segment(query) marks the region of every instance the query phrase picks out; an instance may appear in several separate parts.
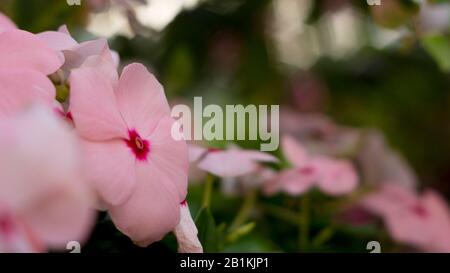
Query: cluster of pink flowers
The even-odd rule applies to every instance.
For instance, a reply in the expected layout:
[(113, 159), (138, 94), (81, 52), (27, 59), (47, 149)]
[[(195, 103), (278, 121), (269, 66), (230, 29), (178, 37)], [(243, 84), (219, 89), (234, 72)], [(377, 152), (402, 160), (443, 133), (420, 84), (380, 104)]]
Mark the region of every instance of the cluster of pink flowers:
[[(0, 151), (0, 252), (38, 252), (64, 247), (69, 241), (86, 239), (93, 225), (95, 208), (107, 210), (118, 229), (128, 236), (139, 246), (146, 246), (163, 238), (168, 232), (173, 231), (177, 237), (180, 251), (201, 252), (202, 247), (197, 238), (197, 232), (185, 200), (187, 191), (188, 157), (187, 144), (183, 141), (175, 141), (169, 133), (173, 122), (163, 88), (149, 71), (142, 65), (134, 63), (125, 67), (119, 77), (117, 71), (118, 55), (110, 50), (106, 41), (101, 39), (79, 43), (73, 39), (66, 28), (35, 34), (18, 29), (8, 18), (0, 14)], [(55, 87), (50, 78), (62, 85), (70, 86), (69, 103), (60, 104), (56, 99)]]

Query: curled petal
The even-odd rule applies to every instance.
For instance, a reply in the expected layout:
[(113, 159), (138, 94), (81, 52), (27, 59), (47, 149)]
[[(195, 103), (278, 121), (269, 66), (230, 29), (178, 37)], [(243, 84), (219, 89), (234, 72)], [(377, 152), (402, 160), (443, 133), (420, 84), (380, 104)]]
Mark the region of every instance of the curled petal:
[(196, 226), (193, 220), (188, 206), (186, 202), (185, 202), (180, 205), (180, 222), (173, 231), (177, 239), (178, 245), (178, 253), (203, 253), (203, 248), (198, 238), (198, 231)]

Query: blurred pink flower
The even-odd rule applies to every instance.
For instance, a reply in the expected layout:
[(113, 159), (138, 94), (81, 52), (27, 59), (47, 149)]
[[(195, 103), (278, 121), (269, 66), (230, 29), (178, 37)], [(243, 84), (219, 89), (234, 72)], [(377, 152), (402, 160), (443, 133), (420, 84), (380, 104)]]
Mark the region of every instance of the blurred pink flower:
[(190, 162), (197, 162), (198, 168), (217, 176), (222, 177), (236, 177), (251, 173), (257, 170), (260, 162), (277, 162), (278, 160), (273, 156), (267, 153), (261, 152), (254, 150), (246, 150), (238, 148), (232, 148), (225, 150), (214, 148), (209, 148), (209, 149), (194, 145), (189, 145)]
[(52, 49), (44, 42), (35, 35), (31, 33), (17, 29), (5, 30), (7, 31), (0, 32), (0, 68), (15, 69), (31, 69), (46, 75), (52, 74), (58, 70), (64, 62), (64, 58), (62, 54)]
[(262, 165), (258, 165), (257, 169), (250, 173), (237, 177), (227, 177), (222, 180), (221, 187), (222, 192), (229, 195), (243, 195), (247, 194), (250, 190), (255, 189), (259, 189), (265, 186), (267, 182), (274, 178), (277, 173), (272, 169), (268, 167)]
[(382, 218), (389, 233), (395, 241), (409, 245), (428, 252), (450, 252), (450, 211), (446, 203), (436, 192), (429, 190), (420, 195), (410, 189), (396, 185), (392, 183), (382, 186), (380, 190), (374, 193), (370, 194), (361, 201), (361, 206), (368, 211)]
[(77, 140), (72, 130), (68, 129), (66, 125), (45, 108), (34, 107), (22, 114), (0, 120), (0, 186), (0, 252), (37, 252), (44, 251), (48, 248), (64, 248), (69, 241), (81, 241), (85, 239), (92, 226), (94, 213), (91, 207), (92, 196), (80, 173), (80, 160)]
[(124, 68), (120, 79), (113, 80), (92, 67), (87, 67), (73, 70), (70, 78), (71, 92), (70, 107), (75, 126), (81, 138), (88, 177), (97, 190), (101, 200), (109, 211), (113, 221), (119, 229), (141, 247), (161, 239), (168, 232), (174, 229), (180, 219), (179, 203), (185, 199), (187, 188), (188, 156), (186, 142), (174, 140), (171, 135), (171, 129), (173, 122), (163, 88), (154, 77), (143, 65), (134, 63)]
[[(42, 73), (27, 68), (17, 69), (19, 68), (12, 69), (3, 67), (0, 65), (0, 117), (14, 115), (34, 103), (38, 103), (43, 104), (52, 109), (55, 105), (55, 88), (49, 79)], [(2, 60), (0, 57), (0, 63)]]
[(197, 228), (192, 218), (187, 202), (184, 201), (180, 203), (180, 221), (174, 230), (174, 233), (177, 239), (178, 245), (178, 253), (203, 253), (203, 248), (197, 236), (198, 232)]
[(372, 129), (363, 134), (360, 141), (360, 147), (356, 157), (356, 159), (359, 164), (364, 181), (369, 184), (374, 185), (384, 183), (395, 183), (401, 186), (408, 187), (412, 189), (416, 188), (418, 184), (418, 180), (414, 170), (408, 163), (406, 159), (400, 154), (389, 147), (382, 133)]
[(65, 61), (61, 69), (64, 73), (64, 79), (68, 77), (69, 72), (73, 69), (83, 66), (94, 66), (99, 63), (105, 62), (109, 62), (113, 64), (117, 67), (119, 63), (119, 57), (117, 53), (110, 50), (106, 39), (99, 39), (87, 41), (80, 43), (73, 39), (65, 25), (63, 25), (56, 31), (47, 31), (35, 34), (49, 46), (55, 50), (64, 54)]
[(298, 143), (291, 136), (284, 136), (282, 139), (282, 151), (286, 158), (295, 168), (284, 170), (267, 183), (265, 187), (265, 191), (268, 195), (277, 192), (282, 191), (292, 195), (298, 195), (306, 192), (315, 186), (325, 193), (331, 195), (340, 195), (350, 193), (357, 187), (358, 181), (358, 176), (352, 164), (346, 160), (340, 160), (324, 156), (312, 156)]
[(0, 33), (7, 30), (15, 29), (17, 28), (15, 24), (6, 16), (0, 12)]

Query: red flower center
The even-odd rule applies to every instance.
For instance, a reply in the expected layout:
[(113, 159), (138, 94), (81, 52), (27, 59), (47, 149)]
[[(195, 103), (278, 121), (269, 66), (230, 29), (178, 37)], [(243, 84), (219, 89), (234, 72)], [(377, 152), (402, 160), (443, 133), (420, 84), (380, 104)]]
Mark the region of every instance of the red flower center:
[(223, 149), (217, 148), (208, 148), (207, 152), (210, 153), (218, 152), (222, 150)]
[(133, 130), (129, 130), (129, 139), (125, 140), (126, 143), (128, 147), (132, 150), (138, 160), (146, 161), (148, 157), (148, 155), (150, 151), (150, 143), (148, 140), (142, 139), (140, 135), (138, 134), (136, 130), (132, 129)]
[(14, 230), (15, 229), (15, 225), (11, 215), (7, 213), (4, 213), (0, 215), (0, 234), (6, 235), (7, 236), (11, 234)]
[(299, 171), (301, 175), (306, 175), (304, 176), (312, 175), (314, 172), (314, 168), (310, 166), (304, 166), (306, 167), (302, 167), (297, 170)]
[(420, 204), (416, 204), (411, 208), (414, 214), (415, 214), (421, 218), (426, 218), (428, 216), (428, 212), (424, 206)]

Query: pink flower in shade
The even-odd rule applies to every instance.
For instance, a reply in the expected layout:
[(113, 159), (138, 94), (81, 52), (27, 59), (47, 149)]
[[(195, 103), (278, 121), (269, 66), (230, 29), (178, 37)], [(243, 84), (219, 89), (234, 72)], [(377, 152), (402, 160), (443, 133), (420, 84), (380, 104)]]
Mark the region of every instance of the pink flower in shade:
[(209, 149), (193, 145), (189, 145), (190, 162), (197, 162), (198, 168), (207, 172), (220, 177), (235, 177), (240, 176), (254, 172), (259, 168), (261, 162), (277, 162), (278, 160), (273, 156), (267, 153), (251, 150), (247, 150), (236, 148), (232, 148), (225, 150), (214, 148), (209, 148)]
[(72, 130), (66, 128), (66, 124), (57, 118), (44, 107), (32, 107), (27, 111), (13, 117), (4, 118), (0, 120), (0, 182), (0, 252), (38, 252), (45, 251), (49, 248), (63, 248), (71, 240), (81, 241), (85, 239), (93, 223), (94, 212), (91, 208), (92, 195), (80, 174), (80, 160), (77, 139)]
[(319, 188), (323, 193), (334, 196), (350, 193), (355, 189), (358, 183), (358, 178), (352, 164), (348, 161), (335, 159), (330, 157), (320, 156), (312, 156), (298, 143), (291, 136), (286, 136), (282, 138), (282, 149), (285, 156), (294, 167), (290, 169), (284, 170), (267, 183), (265, 187), (265, 193), (271, 194), (282, 191), (292, 195), (297, 195), (305, 193), (313, 187)]
[(185, 201), (180, 203), (180, 222), (173, 231), (177, 239), (178, 243), (178, 253), (203, 253), (203, 248), (197, 236), (198, 232), (197, 228), (192, 218), (187, 202)]
[(64, 74), (63, 80), (68, 77), (69, 72), (73, 69), (83, 66), (94, 66), (100, 62), (105, 61), (113, 64), (117, 67), (119, 63), (119, 55), (115, 52), (110, 50), (106, 39), (99, 39), (87, 41), (80, 43), (73, 39), (65, 25), (63, 25), (56, 31), (47, 31), (35, 34), (50, 47), (55, 50), (64, 54), (65, 61), (61, 69)]
[(75, 126), (82, 140), (82, 145), (88, 178), (93, 184), (117, 228), (139, 245), (144, 246), (161, 239), (168, 232), (174, 229), (180, 219), (180, 211), (179, 204), (185, 199), (187, 188), (188, 154), (186, 142), (174, 140), (171, 135), (173, 120), (170, 115), (170, 110), (162, 87), (142, 64), (132, 64), (125, 67), (119, 79), (114, 80), (92, 67), (87, 67), (73, 70), (70, 77), (71, 93), (70, 107)]
[(420, 195), (408, 188), (402, 187), (392, 183), (382, 186), (378, 192), (370, 194), (361, 201), (361, 206), (369, 212), (382, 218), (389, 233), (395, 241), (409, 245), (421, 250), (429, 252), (450, 252), (450, 211), (444, 200), (436, 193), (430, 190), (426, 191)]
[(15, 24), (6, 16), (0, 12), (0, 33), (4, 31), (11, 30), (11, 29), (15, 29), (17, 28)]

